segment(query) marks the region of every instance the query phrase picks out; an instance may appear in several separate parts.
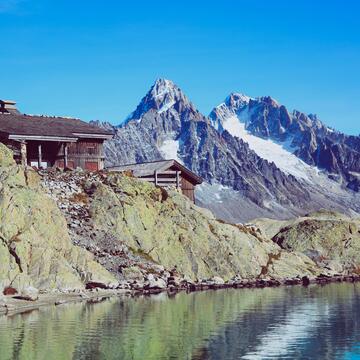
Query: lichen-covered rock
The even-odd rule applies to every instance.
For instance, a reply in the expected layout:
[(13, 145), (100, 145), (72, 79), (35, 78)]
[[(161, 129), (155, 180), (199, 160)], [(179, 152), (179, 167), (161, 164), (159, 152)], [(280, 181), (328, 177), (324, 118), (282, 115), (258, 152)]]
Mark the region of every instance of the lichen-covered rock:
[(348, 218), (340, 214), (326, 211), (321, 211), (309, 215), (303, 218), (292, 220), (283, 225), (272, 239), (284, 249), (291, 251), (296, 251), (301, 252), (309, 257), (320, 266), (331, 270), (338, 273), (360, 273), (360, 220)]
[(215, 219), (189, 201), (183, 196), (174, 191), (165, 196), (164, 192), (150, 184), (115, 173), (109, 175), (103, 183), (98, 183), (91, 190), (90, 215), (96, 226), (124, 242), (131, 248), (158, 263), (169, 269), (175, 268), (178, 272), (189, 277), (194, 280), (212, 278), (217, 275), (226, 281), (236, 276), (243, 278), (264, 278), (268, 277), (281, 278), (307, 275), (311, 277), (317, 275), (320, 271), (311, 260), (302, 254), (294, 254), (282, 249), (272, 241), (259, 235), (247, 227), (224, 223)]
[(0, 143), (0, 289), (10, 286), (20, 291), (28, 286), (32, 286), (40, 290), (67, 290), (84, 288), (84, 281), (90, 280), (109, 283), (114, 281), (114, 277), (92, 259), (92, 255), (83, 249), (73, 246), (69, 237), (66, 222), (54, 201), (53, 201), (40, 190), (37, 174), (30, 170), (26, 170), (14, 163), (11, 151)]
[(15, 164), (11, 150), (8, 147), (4, 146), (0, 146), (0, 165), (1, 167), (12, 166)]

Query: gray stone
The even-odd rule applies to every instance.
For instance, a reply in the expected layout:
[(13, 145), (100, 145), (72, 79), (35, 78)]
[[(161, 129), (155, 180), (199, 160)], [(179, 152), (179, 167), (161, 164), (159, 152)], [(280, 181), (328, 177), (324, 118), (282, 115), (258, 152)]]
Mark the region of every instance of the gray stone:
[(220, 277), (216, 276), (211, 279), (211, 281), (216, 285), (222, 285), (226, 282)]
[(163, 279), (156, 277), (152, 274), (148, 274), (146, 280), (145, 284), (145, 288), (154, 289), (165, 289), (166, 287), (166, 283)]
[(28, 301), (36, 301), (39, 297), (39, 290), (31, 286), (27, 286), (29, 287), (25, 287), (17, 297)]

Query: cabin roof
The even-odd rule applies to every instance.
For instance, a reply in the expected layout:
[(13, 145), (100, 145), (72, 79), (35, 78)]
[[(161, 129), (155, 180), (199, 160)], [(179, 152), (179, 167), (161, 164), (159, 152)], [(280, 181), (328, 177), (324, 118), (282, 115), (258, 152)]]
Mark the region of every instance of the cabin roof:
[(110, 167), (107, 168), (107, 170), (112, 171), (116, 171), (120, 172), (127, 171), (132, 171), (135, 177), (141, 177), (153, 175), (155, 171), (161, 172), (169, 169), (170, 168), (174, 168), (179, 171), (187, 177), (192, 183), (197, 184), (201, 184), (204, 180), (199, 176), (174, 159), (168, 160), (161, 160), (157, 161), (140, 163), (128, 164)]
[(16, 135), (23, 136), (38, 136), (72, 138), (86, 137), (97, 138), (110, 138), (113, 134), (107, 130), (101, 128), (87, 123), (78, 119), (59, 117), (33, 116), (22, 114), (0, 114), (0, 132), (12, 136)]

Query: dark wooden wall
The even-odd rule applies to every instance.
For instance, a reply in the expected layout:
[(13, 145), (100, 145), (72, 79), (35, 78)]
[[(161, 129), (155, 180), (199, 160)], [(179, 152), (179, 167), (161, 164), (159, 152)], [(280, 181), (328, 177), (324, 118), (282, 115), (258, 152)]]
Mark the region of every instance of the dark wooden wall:
[(193, 184), (188, 180), (185, 177), (181, 176), (181, 189), (183, 194), (188, 197), (191, 201), (195, 202), (195, 185)]
[[(103, 169), (104, 165), (103, 140), (81, 140), (75, 143), (68, 143), (68, 167), (73, 168), (80, 167), (86, 170), (95, 171)], [(56, 164), (59, 168), (64, 166), (64, 146), (62, 145), (58, 153)]]
[[(67, 143), (68, 151), (68, 167), (73, 168), (80, 167), (86, 170), (93, 171), (104, 169), (104, 163), (103, 140), (84, 139), (74, 143)], [(26, 141), (27, 153), (27, 161), (28, 165), (38, 166), (39, 152), (39, 144), (41, 144), (42, 154), (42, 162), (47, 164), (47, 168), (54, 166), (62, 168), (64, 167), (64, 143), (49, 141)], [(20, 151), (20, 143), (10, 140), (1, 138), (0, 134), (0, 141), (5, 144), (13, 150), (15, 160), (20, 163), (21, 162)]]

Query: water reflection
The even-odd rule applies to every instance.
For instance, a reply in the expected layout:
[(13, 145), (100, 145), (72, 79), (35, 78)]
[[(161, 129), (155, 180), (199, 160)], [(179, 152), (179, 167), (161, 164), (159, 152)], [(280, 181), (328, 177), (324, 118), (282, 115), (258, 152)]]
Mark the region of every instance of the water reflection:
[(321, 287), (233, 290), (211, 291), (188, 294), (182, 293), (170, 298), (165, 294), (150, 297), (111, 299), (95, 304), (82, 303), (45, 308), (26, 314), (0, 318), (0, 359), (333, 359), (342, 358), (351, 359), (357, 352), (360, 337), (358, 320), (360, 313), (359, 285), (347, 284), (338, 284)]

